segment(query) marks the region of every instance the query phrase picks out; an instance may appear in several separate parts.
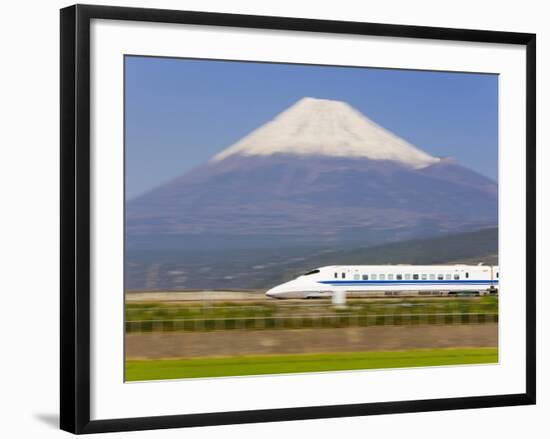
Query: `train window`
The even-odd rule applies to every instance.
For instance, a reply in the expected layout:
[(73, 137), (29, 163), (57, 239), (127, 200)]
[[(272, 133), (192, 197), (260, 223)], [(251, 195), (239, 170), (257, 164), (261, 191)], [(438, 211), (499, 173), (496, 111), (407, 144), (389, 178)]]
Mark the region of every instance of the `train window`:
[(427, 274), (422, 274), (421, 277), (422, 280), (427, 280)]
[(460, 275), (458, 274), (454, 274), (454, 280), (459, 280), (460, 279)]
[(430, 274), (429, 277), (430, 280), (435, 280), (435, 274)]
[(469, 274), (467, 271), (465, 274), (465, 278), (468, 279), (469, 278)]
[(320, 270), (319, 269), (316, 269), (312, 270), (304, 274), (304, 276), (308, 275), (317, 274), (315, 273), (320, 273)]
[(344, 273), (342, 273), (342, 278), (345, 279), (346, 278), (346, 274)]
[(450, 280), (451, 278), (451, 274), (446, 274), (445, 277), (446, 280)]
[(438, 280), (442, 280), (444, 279), (444, 275), (442, 274), (438, 274), (437, 276)]
[(388, 274), (387, 277), (388, 280), (392, 280), (394, 279), (394, 275), (392, 274)]
[(362, 276), (363, 281), (364, 280), (368, 280), (368, 275), (364, 274)]
[(403, 278), (402, 274), (397, 274), (396, 277), (397, 280), (402, 280)]
[(410, 280), (411, 278), (411, 274), (405, 274), (405, 278), (406, 280)]
[(414, 280), (418, 280), (419, 279), (419, 275), (417, 274), (413, 274), (413, 278)]
[(385, 280), (385, 274), (380, 274), (379, 277), (380, 280)]
[(359, 280), (360, 279), (360, 275), (358, 274), (354, 274), (354, 280)]
[(338, 273), (334, 273), (334, 278), (338, 278)]
[(496, 272), (496, 278), (499, 278), (499, 272)]
[(371, 277), (372, 280), (377, 280), (377, 275), (376, 274), (372, 274)]

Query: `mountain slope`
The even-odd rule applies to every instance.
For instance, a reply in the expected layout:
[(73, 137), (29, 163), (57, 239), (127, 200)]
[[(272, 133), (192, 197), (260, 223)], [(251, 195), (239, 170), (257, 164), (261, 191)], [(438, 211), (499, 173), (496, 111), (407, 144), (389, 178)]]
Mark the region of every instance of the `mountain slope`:
[[(279, 155), (270, 157), (231, 157), (219, 163), (206, 165), (129, 203), (127, 207), (127, 231), (132, 234), (198, 235), (234, 235), (243, 237), (284, 235), (289, 238), (328, 242), (344, 239), (345, 235), (382, 234), (390, 230), (396, 234), (395, 240), (422, 234), (419, 229), (431, 229), (434, 233), (480, 227), (495, 224), (497, 209), (496, 189), (490, 180), (477, 176), (484, 184), (472, 186), (468, 178), (466, 183), (450, 180), (438, 175), (438, 163), (419, 172), (392, 162), (312, 156), (305, 159)], [(455, 175), (470, 173), (458, 165), (444, 164), (446, 168), (452, 167)]]
[(278, 284), (289, 280), (314, 268), (333, 265), (391, 265), (400, 264), (423, 265), (454, 264), (474, 264), (482, 263), (494, 265), (498, 265), (498, 228), (489, 228), (470, 232), (447, 235), (434, 238), (410, 240), (369, 247), (333, 251), (316, 254), (299, 261), (290, 263), (284, 268), (251, 283), (251, 287), (261, 288)]

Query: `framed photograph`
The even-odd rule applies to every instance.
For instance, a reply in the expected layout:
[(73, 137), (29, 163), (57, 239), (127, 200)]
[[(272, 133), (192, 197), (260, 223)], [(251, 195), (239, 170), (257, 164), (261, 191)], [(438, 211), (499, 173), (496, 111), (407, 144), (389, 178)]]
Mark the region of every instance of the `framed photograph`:
[(165, 10), (76, 5), (61, 10), (61, 428), (74, 433), (86, 433), (535, 404), (535, 34)]

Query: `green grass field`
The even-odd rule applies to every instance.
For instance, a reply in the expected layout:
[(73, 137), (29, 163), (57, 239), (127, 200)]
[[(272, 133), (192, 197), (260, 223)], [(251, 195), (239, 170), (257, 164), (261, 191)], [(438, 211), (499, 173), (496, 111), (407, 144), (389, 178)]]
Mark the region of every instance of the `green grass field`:
[(249, 356), (218, 358), (151, 360), (126, 360), (126, 381), (133, 381), (209, 377), (236, 376), (267, 374), (372, 369), (450, 365), (494, 363), (498, 361), (498, 348), (447, 348), (445, 349), (424, 349), (401, 351), (389, 351), (313, 354), (300, 354)]

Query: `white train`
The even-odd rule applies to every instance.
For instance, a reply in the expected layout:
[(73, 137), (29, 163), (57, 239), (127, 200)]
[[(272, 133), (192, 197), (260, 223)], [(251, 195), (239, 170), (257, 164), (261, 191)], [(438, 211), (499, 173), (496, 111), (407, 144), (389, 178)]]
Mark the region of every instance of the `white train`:
[(331, 297), (343, 294), (366, 296), (383, 296), (430, 295), (434, 296), (468, 294), (479, 295), (494, 294), (498, 293), (499, 275), (499, 266), (478, 265), (429, 265), (423, 266), (415, 265), (345, 266), (327, 266), (312, 270), (295, 279), (272, 288), (266, 292), (267, 297), (278, 298), (304, 298)]

